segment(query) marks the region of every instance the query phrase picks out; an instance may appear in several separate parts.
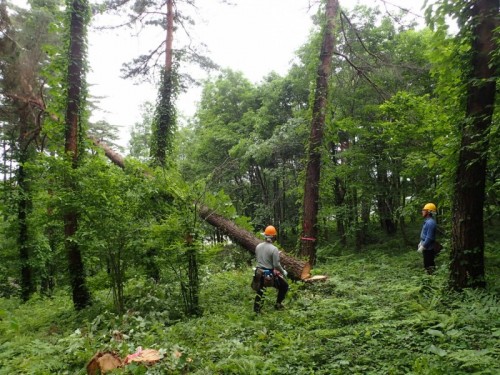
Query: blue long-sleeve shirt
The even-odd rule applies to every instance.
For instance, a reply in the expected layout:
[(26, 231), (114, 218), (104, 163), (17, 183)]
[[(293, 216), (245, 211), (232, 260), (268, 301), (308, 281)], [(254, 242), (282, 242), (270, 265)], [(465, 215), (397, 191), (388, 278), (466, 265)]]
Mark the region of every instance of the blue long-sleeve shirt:
[(425, 219), (420, 236), (420, 239), (422, 244), (425, 249), (431, 249), (434, 247), (434, 243), (436, 238), (436, 229), (437, 225), (435, 219), (431, 217), (429, 217)]

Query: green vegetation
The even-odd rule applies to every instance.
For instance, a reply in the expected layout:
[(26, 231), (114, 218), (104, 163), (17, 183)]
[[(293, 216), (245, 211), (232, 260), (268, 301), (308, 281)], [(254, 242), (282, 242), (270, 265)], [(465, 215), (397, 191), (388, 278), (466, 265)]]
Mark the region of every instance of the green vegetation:
[[(112, 149), (116, 128), (105, 122), (89, 123), (94, 103), (86, 102), (85, 26), (91, 13), (86, 0), (77, 0), (65, 7), (57, 0), (30, 1), (28, 10), (0, 0), (0, 168), (4, 180), (0, 188), (0, 374), (85, 374), (87, 364), (96, 353), (115, 352), (121, 359), (141, 348), (158, 350), (164, 358), (150, 367), (137, 364), (114, 370), (115, 374), (500, 374), (500, 237), (498, 231), (500, 200), (500, 131), (497, 107), (498, 45), (492, 22), (499, 10), (495, 0), (465, 2), (439, 1), (426, 12), (428, 28), (421, 28), (384, 10), (362, 6), (336, 16), (334, 68), (321, 109), (314, 106), (315, 81), (320, 58), (324, 4), (318, 8), (315, 27), (285, 76), (271, 72), (259, 83), (253, 84), (240, 72), (225, 69), (205, 81), (197, 111), (185, 127), (178, 127), (174, 99), (189, 79), (182, 73), (184, 56), (209, 66), (209, 61), (186, 50), (172, 56), (175, 76), (165, 77), (157, 105), (145, 105), (143, 120), (133, 128), (128, 156), (124, 158)], [(277, 226), (279, 243), (290, 254), (298, 254), (301, 243), (314, 237), (315, 275), (328, 275), (327, 282), (292, 282), (284, 311), (275, 311), (270, 300), (258, 317), (252, 311), (253, 293), (250, 287), (253, 244), (241, 240), (271, 224)], [(438, 206), (439, 240), (446, 244), (433, 276), (424, 273), (421, 256), (415, 251), (421, 223), (417, 215), (427, 201)], [(306, 177), (312, 120), (317, 110), (325, 115), (317, 162), (319, 198), (309, 201), (317, 221), (317, 234), (308, 236), (303, 198), (313, 180)], [(157, 60), (153, 53), (134, 60), (142, 70), (132, 69), (128, 75), (148, 74)], [(160, 3), (124, 2), (135, 15), (143, 11), (161, 18), (146, 22), (157, 26), (164, 17), (145, 8)], [(211, 217), (222, 218), (241, 229), (237, 235)], [(457, 19), (460, 31), (450, 34), (445, 19)]]
[[(176, 300), (165, 298), (168, 286), (135, 277), (126, 284), (127, 313), (120, 317), (112, 312), (112, 298), (106, 289), (96, 293), (94, 307), (75, 313), (69, 295), (61, 292), (52, 298), (33, 298), (24, 305), (16, 298), (0, 299), (0, 374), (27, 374), (84, 373), (87, 362), (98, 351), (115, 350), (123, 357), (134, 352), (138, 346), (160, 350), (165, 355), (161, 361), (150, 367), (131, 365), (113, 372), (127, 374), (445, 374), (498, 374), (500, 370), (500, 282), (491, 276), (488, 290), (467, 290), (458, 296), (445, 288), (447, 277), (447, 251), (438, 257), (439, 270), (432, 277), (423, 273), (420, 256), (412, 249), (401, 247), (398, 241), (393, 240), (360, 253), (347, 252), (338, 256), (321, 255), (326, 260), (315, 269), (315, 273), (329, 275), (328, 281), (312, 284), (292, 283), (284, 311), (274, 311), (270, 302), (265, 305), (262, 316), (255, 316), (252, 310), (253, 293), (249, 286), (252, 270), (247, 266), (213, 273), (203, 280), (201, 303), (205, 314), (200, 318), (177, 319), (174, 315)], [(500, 259), (490, 248), (487, 254), (488, 276), (500, 273)], [(274, 299), (275, 290), (268, 290), (268, 299)]]

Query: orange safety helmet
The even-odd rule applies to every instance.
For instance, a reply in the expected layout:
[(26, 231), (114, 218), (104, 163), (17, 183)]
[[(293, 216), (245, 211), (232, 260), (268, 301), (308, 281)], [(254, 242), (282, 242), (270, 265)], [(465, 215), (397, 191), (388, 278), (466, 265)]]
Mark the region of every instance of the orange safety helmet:
[(428, 203), (424, 205), (423, 210), (434, 212), (437, 212), (437, 208), (435, 204), (433, 203)]
[(277, 235), (277, 232), (275, 227), (271, 225), (270, 225), (265, 228), (264, 235), (267, 237), (272, 237)]

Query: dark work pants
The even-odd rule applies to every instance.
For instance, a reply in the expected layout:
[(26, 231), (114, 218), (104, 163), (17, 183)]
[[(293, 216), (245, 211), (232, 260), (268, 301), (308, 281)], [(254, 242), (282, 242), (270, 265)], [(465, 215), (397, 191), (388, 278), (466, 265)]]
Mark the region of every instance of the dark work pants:
[[(285, 279), (282, 277), (274, 277), (274, 286), (278, 291), (276, 303), (279, 304), (284, 300), (288, 290), (289, 286)], [(263, 279), (262, 277), (259, 289), (256, 293), (254, 304), (254, 312), (260, 312), (263, 304), (263, 299), (264, 292), (266, 288), (263, 285)]]
[(423, 255), (424, 267), (426, 271), (430, 274), (434, 271), (435, 267), (435, 254), (434, 249), (426, 249), (428, 250), (423, 250)]

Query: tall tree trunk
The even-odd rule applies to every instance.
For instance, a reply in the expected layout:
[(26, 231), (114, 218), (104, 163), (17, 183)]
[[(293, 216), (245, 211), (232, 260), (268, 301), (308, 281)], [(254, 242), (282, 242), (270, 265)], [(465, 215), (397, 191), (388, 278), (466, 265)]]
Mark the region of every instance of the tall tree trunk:
[[(174, 18), (173, 7), (173, 0), (166, 0), (167, 11), (166, 18), (166, 37), (165, 64), (160, 85), (158, 102), (153, 123), (153, 140), (151, 144), (151, 154), (153, 158), (153, 165), (162, 167), (166, 166), (167, 153), (171, 151), (172, 141), (175, 125), (175, 110), (173, 102), (174, 90), (173, 49)], [(160, 270), (157, 264), (156, 259), (157, 249), (149, 249), (146, 255), (147, 269), (148, 275), (157, 282), (160, 280)]]
[(487, 159), (489, 145), (488, 141), (495, 101), (496, 83), (495, 66), (493, 62), (496, 49), (494, 32), (498, 24), (499, 0), (478, 0), (467, 3), (466, 15), (472, 22), (472, 44), (470, 70), (468, 75), (465, 119), (461, 127), (462, 138), (456, 175), (452, 214), (452, 230), (450, 276), (450, 286), (456, 290), (460, 290), (466, 287), (485, 287), (484, 268), (484, 237), (483, 216)]
[[(88, 9), (88, 4), (86, 0), (73, 0), (70, 5), (70, 38), (68, 62), (68, 92), (65, 122), (66, 129), (65, 140), (65, 152), (70, 159), (73, 170), (78, 168), (79, 152), (79, 132), (81, 125), (81, 114), (83, 110), (84, 97), (83, 92), (84, 74), (84, 52), (86, 36), (86, 28)], [(78, 242), (74, 240), (78, 225), (78, 213), (76, 207), (70, 207), (64, 216), (65, 245), (68, 257), (69, 269), (74, 306), (78, 310), (82, 309), (90, 304), (91, 300), (86, 283), (82, 257)], [(73, 181), (67, 180), (67, 186), (72, 192), (76, 190)]]
[(21, 297), (23, 301), (27, 301), (30, 297), (34, 290), (34, 286), (32, 276), (32, 268), (30, 264), (30, 250), (27, 220), (31, 205), (31, 195), (29, 190), (28, 181), (24, 165), (27, 160), (26, 149), (20, 150), (21, 155), (19, 159), (19, 165), (17, 178), (18, 188), (18, 242), (21, 265)]
[(34, 126), (31, 115), (31, 109), (29, 103), (17, 98), (13, 100), (16, 115), (18, 120), (19, 132), (17, 143), (17, 160), (18, 166), (16, 179), (17, 185), (17, 192), (18, 244), (21, 267), (21, 297), (23, 301), (27, 301), (35, 290), (33, 278), (33, 268), (31, 264), (32, 253), (29, 238), (29, 230), (28, 219), (32, 205), (32, 195), (30, 189), (29, 176), (27, 175), (26, 164), (30, 161), (32, 154), (31, 138), (29, 134), (32, 130)]
[(320, 64), (318, 68), (316, 80), (316, 87), (313, 108), (306, 172), (303, 206), (303, 216), (301, 246), (300, 255), (307, 258), (310, 264), (314, 264), (316, 257), (316, 247), (318, 234), (317, 221), (317, 216), (319, 209), (319, 191), (321, 160), (321, 148), (328, 101), (328, 84), (332, 69), (332, 58), (335, 44), (334, 29), (339, 5), (338, 0), (328, 0), (326, 4), (325, 15), (326, 19), (320, 56)]
[[(30, 229), (28, 223), (29, 215), (32, 208), (31, 177), (26, 167), (29, 162), (33, 160), (36, 150), (36, 146), (40, 140), (39, 135), (41, 129), (45, 107), (43, 99), (44, 88), (40, 75), (40, 71), (46, 64), (44, 54), (37, 53), (47, 42), (47, 35), (44, 30), (46, 24), (51, 21), (44, 14), (49, 9), (32, 3), (32, 11), (23, 11), (17, 16), (22, 18), (25, 26), (30, 24), (40, 30), (41, 34), (33, 38), (30, 26), (27, 30), (12, 27), (5, 9), (0, 3), (0, 27), (6, 38), (0, 41), (0, 51), (2, 63), (0, 68), (1, 86), (3, 97), (5, 104), (9, 101), (8, 109), (3, 114), (4, 125), (9, 123), (18, 125), (18, 132), (17, 144), (14, 145), (13, 135), (17, 129), (11, 129), (9, 137), (5, 132), (3, 140), (10, 139), (11, 144), (8, 156), (4, 147), (4, 163), (9, 158), (10, 166), (9, 171), (3, 170), (5, 184), (12, 181), (12, 172), (13, 160), (16, 160), (17, 174), (13, 186), (17, 186), (18, 234), (18, 242), (21, 265), (21, 297), (25, 302), (36, 289), (34, 278), (35, 271), (43, 278), (45, 273), (42, 267), (34, 268), (33, 261), (34, 254), (29, 236)], [(25, 35), (29, 35), (30, 39), (29, 47), (23, 46)], [(14, 189), (8, 189), (6, 184), (4, 192), (9, 193)], [(12, 150), (16, 150), (14, 159)], [(8, 129), (6, 125), (2, 130)], [(52, 37), (51, 43), (55, 42)]]
[(171, 151), (172, 141), (175, 128), (175, 115), (174, 100), (175, 90), (174, 86), (175, 82), (174, 78), (173, 57), (173, 43), (174, 23), (173, 0), (167, 0), (166, 4), (167, 6), (166, 42), (165, 59), (165, 67), (163, 72), (158, 103), (154, 123), (154, 138), (152, 144), (153, 149), (151, 150), (154, 165), (165, 167), (167, 153)]

